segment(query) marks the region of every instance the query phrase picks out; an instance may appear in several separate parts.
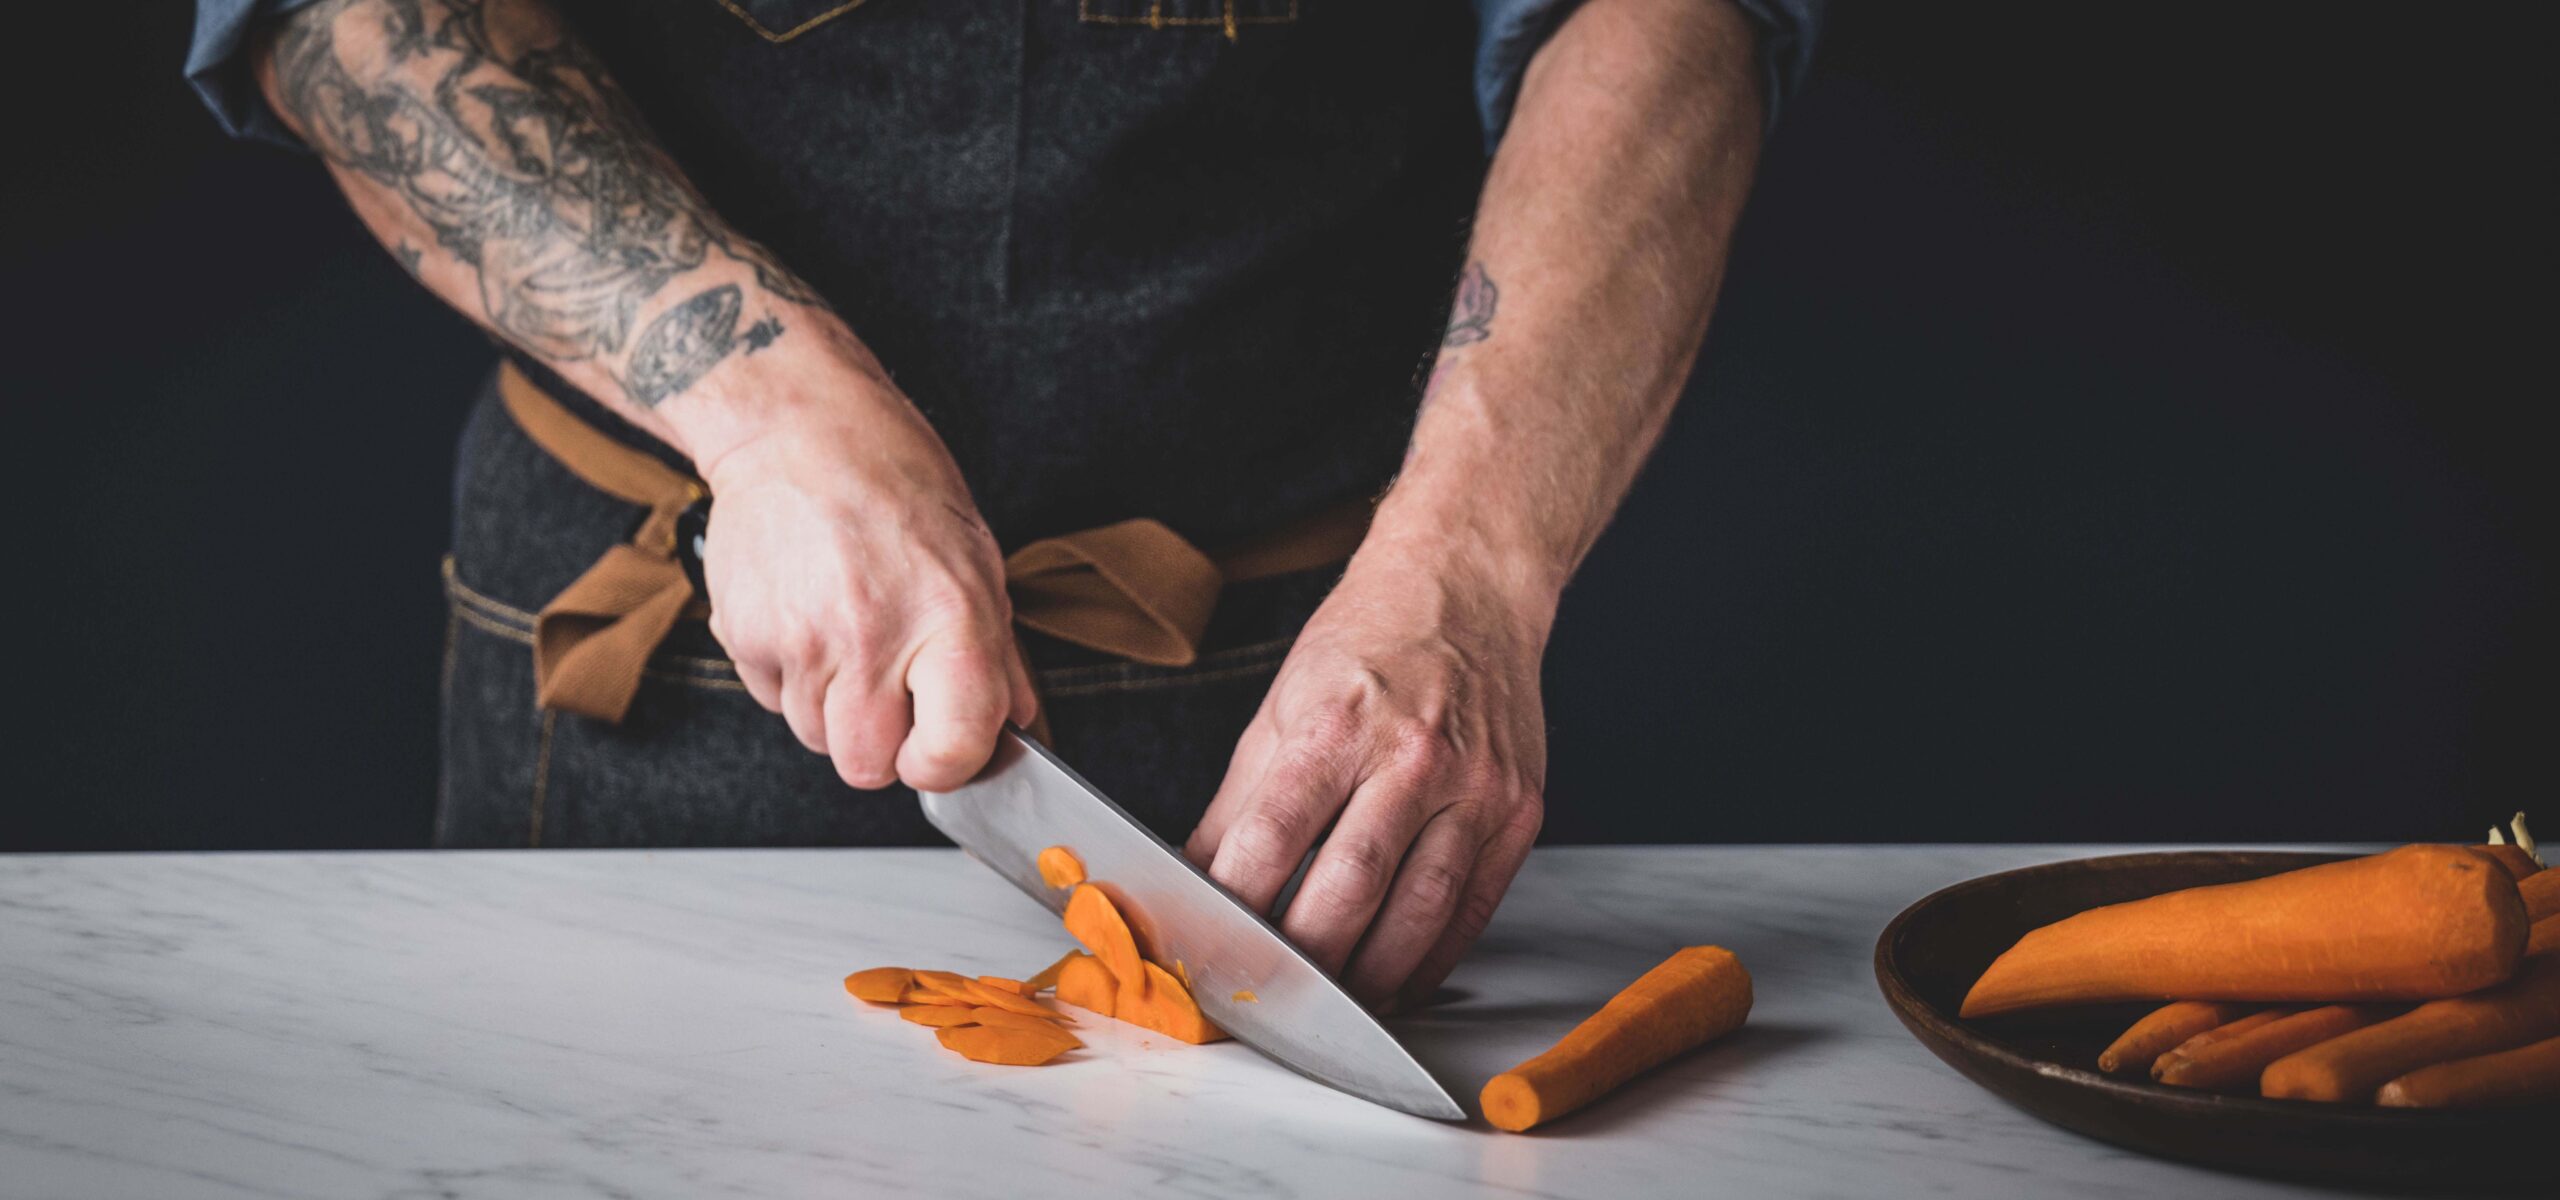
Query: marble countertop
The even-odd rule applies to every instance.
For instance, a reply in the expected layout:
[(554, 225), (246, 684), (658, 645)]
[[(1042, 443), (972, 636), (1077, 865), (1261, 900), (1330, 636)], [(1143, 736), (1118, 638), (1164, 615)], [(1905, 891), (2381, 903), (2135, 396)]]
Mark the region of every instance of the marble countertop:
[(1541, 1048), (1673, 947), (1710, 942), (1732, 947), (1756, 975), (1758, 1004), (1745, 1031), (1640, 1080), (1615, 1099), (1530, 1137), (1406, 1117), (1321, 1088), (1232, 1043), (1189, 1048), (1117, 1023), (1084, 1022), (1089, 1051), (1041, 1070), (974, 1065), (940, 1048), (929, 1032), (846, 998), (839, 979), (854, 968), (895, 963), (1019, 976), (1047, 963), (1069, 944), (1047, 913), (954, 851), (559, 852), (0, 857), (0, 1197), (1021, 1197), (1558, 1197), (1927, 1195), (2222, 1196), (2312, 1193), (2153, 1160), (2039, 1123), (1970, 1084), (1904, 1033), (1877, 994), (1869, 963), (1874, 936), (1901, 906), (1937, 887), (1987, 871), (2121, 847), (1566, 848), (1537, 851), (1477, 952), (1450, 982), (1467, 998), (1396, 1026), (1422, 1060), (1469, 1101), (1484, 1078)]

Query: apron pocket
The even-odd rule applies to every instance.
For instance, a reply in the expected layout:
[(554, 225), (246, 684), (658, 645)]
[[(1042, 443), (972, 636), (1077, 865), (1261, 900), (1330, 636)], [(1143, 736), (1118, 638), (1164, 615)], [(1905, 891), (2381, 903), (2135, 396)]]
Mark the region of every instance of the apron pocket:
[(766, 41), (777, 44), (785, 43), (860, 7), (867, 0), (712, 0), (745, 23)]

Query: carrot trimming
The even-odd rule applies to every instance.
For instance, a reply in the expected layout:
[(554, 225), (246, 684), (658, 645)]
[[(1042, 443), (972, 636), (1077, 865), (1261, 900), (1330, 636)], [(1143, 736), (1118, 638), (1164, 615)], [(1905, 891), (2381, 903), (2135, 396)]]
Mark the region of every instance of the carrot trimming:
[(901, 1008), (899, 1014), (903, 1020), (926, 1026), (942, 1027), (978, 1023), (973, 1009), (949, 1006), (931, 1005), (910, 1005)]
[(2490, 1107), (2560, 1101), (2560, 1035), (2513, 1049), (2424, 1067), (2386, 1083), (2377, 1093), (2377, 1102), (2385, 1106), (2441, 1108)]
[(1962, 1002), (1961, 1015), (1969, 1018), (2060, 1004), (2170, 999), (2338, 1002), (2429, 999), (2458, 995), (2500, 982), (2512, 974), (2527, 935), (2516, 884), (2487, 859), (2461, 846), (2411, 845), (2378, 855), (2309, 867), (2257, 880), (2189, 889), (2090, 910), (2032, 931), (1990, 965)]
[(2268, 1097), (2336, 1102), (2367, 1102), (2383, 1083), (2424, 1066), (2501, 1051), (2560, 1034), (2560, 955), (2530, 958), (2512, 981), (2482, 993), (2428, 1002), (2400, 1016), (2298, 1051), (2269, 1065), (2262, 1076), (2262, 1093)]
[(1079, 952), (1070, 951), (1045, 968), (1023, 980), (1019, 990), (1024, 995), (1029, 996), (1054, 987), (1062, 970), (1069, 961), (1077, 957)]
[(1004, 1065), (1040, 1065), (1082, 1043), (1062, 1031), (987, 1025), (971, 1025), (937, 1029), (937, 1038), (946, 1047), (974, 1061)]
[(874, 1003), (897, 1003), (912, 983), (912, 972), (902, 967), (883, 967), (857, 971), (847, 976), (844, 981), (846, 991), (857, 998)]
[(1086, 881), (1086, 872), (1081, 860), (1064, 845), (1054, 845), (1041, 850), (1035, 858), (1035, 866), (1043, 881), (1052, 889), (1073, 887)]
[(1686, 947), (1639, 978), (1545, 1052), (1489, 1080), (1479, 1098), (1486, 1119), (1497, 1127), (1517, 1133), (1577, 1109), (1644, 1071), (1744, 1024), (1752, 1002), (1751, 977), (1736, 957), (1719, 946)]
[(2202, 1089), (2221, 1089), (2245, 1085), (2253, 1087), (2266, 1066), (2279, 1058), (2337, 1036), (2378, 1022), (2398, 1013), (2396, 1006), (2362, 1006), (2329, 1005), (2294, 1013), (2193, 1049), (2181, 1047), (2162, 1055), (2154, 1064), (2151, 1077), (2166, 1085)]
[(2177, 1001), (2155, 1010), (2132, 1025), (2098, 1056), (2099, 1070), (2110, 1073), (2141, 1069), (2187, 1039), (2212, 1028), (2237, 1020), (2248, 1012), (2248, 1005), (2230, 1002)]

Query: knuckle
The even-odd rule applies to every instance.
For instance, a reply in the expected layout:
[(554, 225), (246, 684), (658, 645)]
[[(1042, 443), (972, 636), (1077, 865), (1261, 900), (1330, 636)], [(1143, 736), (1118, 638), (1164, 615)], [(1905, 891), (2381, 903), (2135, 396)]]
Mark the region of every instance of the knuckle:
[(1227, 836), (1224, 849), (1244, 869), (1255, 872), (1288, 870), (1296, 867), (1294, 850), (1299, 823), (1293, 814), (1265, 806), (1242, 818)]
[(1489, 925), (1499, 902), (1499, 896), (1488, 890), (1481, 889), (1464, 896), (1455, 909), (1451, 924), (1462, 940), (1471, 941), (1482, 934)]
[(1447, 911), (1456, 907), (1467, 881), (1467, 874), (1455, 864), (1443, 861), (1416, 863), (1409, 869), (1406, 887), (1412, 899), (1418, 904), (1433, 911)]
[(1378, 842), (1361, 839), (1328, 846), (1323, 859), (1324, 877), (1318, 893), (1344, 906), (1362, 903), (1383, 893), (1396, 867), (1395, 856)]

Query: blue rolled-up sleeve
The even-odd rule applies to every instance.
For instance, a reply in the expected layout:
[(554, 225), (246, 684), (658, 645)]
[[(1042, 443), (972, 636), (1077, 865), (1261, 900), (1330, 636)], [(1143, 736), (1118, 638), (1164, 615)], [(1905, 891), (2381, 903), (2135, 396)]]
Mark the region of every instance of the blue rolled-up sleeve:
[(185, 65), (186, 78), (228, 133), (298, 147), (302, 144), (275, 116), (260, 93), (249, 62), (250, 34), (259, 23), (308, 6), (317, 0), (198, 0), (193, 41)]
[[(1475, 76), (1477, 100), (1488, 152), (1496, 145), (1507, 122), (1528, 64), (1560, 23), (1583, 0), (1473, 0), (1479, 21)], [(1773, 128), (1784, 101), (1800, 86), (1809, 68), (1827, 0), (1697, 0), (1701, 3), (1733, 3), (1749, 17), (1756, 29), (1756, 52), (1765, 82), (1765, 118)]]

